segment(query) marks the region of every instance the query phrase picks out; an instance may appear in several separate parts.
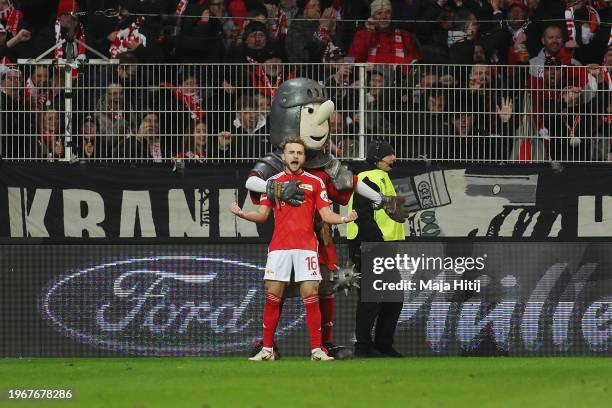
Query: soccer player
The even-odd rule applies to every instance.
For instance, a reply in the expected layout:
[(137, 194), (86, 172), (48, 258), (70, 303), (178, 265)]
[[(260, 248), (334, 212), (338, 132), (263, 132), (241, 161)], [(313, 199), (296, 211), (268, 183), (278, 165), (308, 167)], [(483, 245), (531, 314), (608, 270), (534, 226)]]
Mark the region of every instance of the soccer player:
[(266, 221), (271, 210), (274, 210), (275, 227), (268, 254), (264, 277), (266, 290), (263, 321), (263, 346), (260, 352), (249, 360), (255, 361), (274, 360), (275, 356), (273, 351), (274, 335), (279, 319), (283, 293), (290, 280), (292, 267), (294, 271), (294, 281), (299, 285), (306, 312), (306, 323), (310, 334), (311, 352), (311, 360), (324, 361), (334, 360), (321, 347), (321, 317), (318, 301), (318, 287), (321, 280), (317, 251), (318, 240), (315, 234), (313, 221), (316, 209), (324, 222), (331, 224), (347, 223), (357, 219), (357, 214), (354, 210), (345, 218), (331, 211), (324, 182), (319, 178), (303, 170), (302, 166), (305, 161), (305, 146), (303, 140), (298, 137), (284, 139), (280, 146), (281, 156), (285, 165), (285, 170), (272, 177), (282, 188), (292, 185), (303, 190), (304, 196), (303, 202), (297, 206), (287, 205), (283, 202), (269, 195), (263, 195), (257, 211), (243, 212), (236, 202), (230, 206), (230, 211), (238, 217), (253, 222), (262, 223)]

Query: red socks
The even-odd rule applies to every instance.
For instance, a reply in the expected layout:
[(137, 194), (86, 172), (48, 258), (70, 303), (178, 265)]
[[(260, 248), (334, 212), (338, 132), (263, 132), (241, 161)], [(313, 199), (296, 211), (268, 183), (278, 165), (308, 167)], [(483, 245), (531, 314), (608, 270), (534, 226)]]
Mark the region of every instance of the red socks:
[(318, 295), (314, 294), (306, 297), (303, 300), (306, 312), (306, 324), (309, 331), (310, 337), (311, 350), (313, 350), (321, 347), (321, 313), (319, 309), (318, 299)]
[(275, 331), (279, 321), (282, 299), (279, 297), (271, 293), (266, 293), (263, 317), (263, 347), (267, 347), (272, 348), (274, 344), (274, 339)]
[(324, 345), (332, 343), (333, 328), (333, 324), (335, 312), (336, 300), (334, 293), (327, 295), (319, 295), (319, 304), (321, 316), (322, 330), (322, 344)]
[[(319, 348), (323, 344), (331, 343), (333, 328), (333, 319), (335, 311), (335, 294), (319, 296), (314, 294), (303, 299), (306, 312), (306, 323), (310, 336), (311, 349)], [(271, 293), (266, 293), (263, 317), (263, 347), (273, 348), (275, 331), (279, 322), (282, 305), (282, 299)]]

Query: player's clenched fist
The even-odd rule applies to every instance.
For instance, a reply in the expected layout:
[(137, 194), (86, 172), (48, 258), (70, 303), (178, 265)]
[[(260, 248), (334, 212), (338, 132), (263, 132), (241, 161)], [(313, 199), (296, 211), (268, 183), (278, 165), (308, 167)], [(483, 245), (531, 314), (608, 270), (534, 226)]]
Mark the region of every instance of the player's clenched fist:
[(270, 212), (270, 208), (264, 206), (260, 206), (257, 211), (253, 211), (247, 212), (243, 211), (237, 203), (233, 202), (229, 207), (230, 212), (236, 216), (242, 219), (258, 223), (262, 223), (266, 221)]
[(229, 209), (231, 213), (237, 216), (240, 216), (242, 213), (242, 211), (239, 205), (235, 202), (234, 202), (230, 204)]
[(355, 210), (352, 210), (346, 217), (342, 217), (344, 222), (346, 223), (351, 222), (357, 220), (358, 216)]

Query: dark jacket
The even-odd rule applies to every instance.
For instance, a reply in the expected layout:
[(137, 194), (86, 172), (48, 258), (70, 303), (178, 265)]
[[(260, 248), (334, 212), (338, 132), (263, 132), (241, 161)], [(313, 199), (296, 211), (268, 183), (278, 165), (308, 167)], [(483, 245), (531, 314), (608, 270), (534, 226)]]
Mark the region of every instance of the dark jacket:
[(592, 151), (594, 138), (597, 130), (599, 117), (597, 114), (596, 108), (593, 103), (579, 104), (573, 107), (567, 107), (561, 102), (554, 101), (546, 106), (546, 112), (552, 113), (557, 112), (559, 114), (549, 114), (544, 116), (544, 123), (549, 132), (549, 141), (550, 159), (555, 160), (578, 161), (590, 161), (592, 158)]
[[(327, 44), (320, 39), (315, 35), (320, 23), (316, 20), (310, 21), (302, 20), (294, 20), (290, 25), (285, 42), (286, 50), (288, 58), (288, 62), (293, 63), (320, 63), (322, 60), (322, 55)], [(303, 15), (299, 14), (296, 18), (303, 19)]]
[[(223, 62), (226, 52), (224, 44), (224, 33), (221, 20), (211, 17), (207, 24), (202, 23), (198, 18), (183, 18), (181, 21), (181, 30), (176, 39), (175, 48), (175, 58), (178, 62), (193, 63), (219, 63)], [(188, 16), (201, 15), (204, 9), (198, 2), (190, 2), (186, 9), (184, 15)]]
[[(355, 210), (360, 217), (355, 221), (359, 228), (358, 236), (355, 240), (361, 242), (384, 242), (383, 235), (379, 227), (374, 218), (374, 209), (370, 200), (356, 193), (353, 196), (353, 210)], [(375, 191), (380, 193), (380, 188), (366, 177), (362, 181)], [(368, 168), (363, 170), (365, 171), (375, 169), (376, 167), (368, 163)]]

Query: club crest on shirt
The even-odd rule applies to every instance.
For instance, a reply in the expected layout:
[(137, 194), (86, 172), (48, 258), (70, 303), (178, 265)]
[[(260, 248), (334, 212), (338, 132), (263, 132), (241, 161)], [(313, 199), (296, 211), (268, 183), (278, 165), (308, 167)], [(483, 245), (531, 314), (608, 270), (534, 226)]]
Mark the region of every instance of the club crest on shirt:
[(313, 189), (312, 185), (308, 184), (300, 184), (299, 187), (306, 190), (313, 191)]
[(320, 197), (321, 199), (329, 203), (331, 202), (328, 197), (327, 192), (328, 191), (324, 190), (322, 192), (321, 190)]

